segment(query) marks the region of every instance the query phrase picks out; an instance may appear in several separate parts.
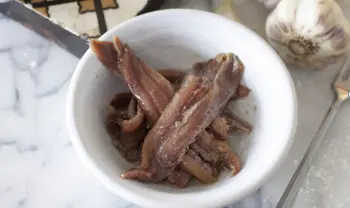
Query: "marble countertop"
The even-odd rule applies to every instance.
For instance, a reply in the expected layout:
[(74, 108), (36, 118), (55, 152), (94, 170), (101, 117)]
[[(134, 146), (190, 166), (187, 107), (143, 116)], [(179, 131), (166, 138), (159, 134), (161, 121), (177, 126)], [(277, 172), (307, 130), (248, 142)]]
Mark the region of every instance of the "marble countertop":
[[(87, 208), (91, 207), (118, 208), (136, 207), (106, 190), (85, 168), (77, 157), (67, 134), (65, 123), (65, 98), (70, 79), (78, 59), (24, 27), (0, 14), (0, 154), (0, 208), (20, 207), (27, 208)], [(299, 112), (298, 128), (294, 144), (287, 160), (273, 178), (255, 194), (229, 207), (232, 208), (267, 208), (275, 206), (297, 166), (308, 145), (315, 134), (334, 98), (330, 85), (337, 70), (333, 68), (316, 72), (300, 70), (289, 67), (294, 80), (298, 96)], [(317, 207), (345, 208), (350, 207), (350, 198), (348, 193), (350, 185), (350, 118), (350, 104), (344, 104), (329, 131), (326, 140), (319, 150), (318, 155), (311, 167), (306, 180), (296, 200), (295, 207)], [(243, 23), (259, 34), (264, 37), (264, 21), (269, 12), (254, 0), (236, 0), (237, 11)], [(207, 9), (202, 0), (182, 0), (182, 6), (191, 7), (199, 9)], [(342, 7), (350, 12), (350, 5), (345, 4), (346, 0), (341, 0)]]

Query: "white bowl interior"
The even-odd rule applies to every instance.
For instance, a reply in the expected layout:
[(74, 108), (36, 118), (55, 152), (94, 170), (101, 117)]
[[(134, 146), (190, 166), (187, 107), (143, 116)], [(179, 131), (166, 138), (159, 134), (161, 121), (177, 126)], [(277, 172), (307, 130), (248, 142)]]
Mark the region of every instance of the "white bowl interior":
[(243, 164), (243, 169), (234, 177), (223, 174), (220, 181), (212, 185), (202, 185), (195, 183), (184, 189), (179, 189), (163, 184), (149, 184), (120, 179), (120, 174), (134, 165), (125, 161), (111, 144), (111, 140), (104, 127), (104, 122), (106, 105), (115, 93), (127, 90), (125, 84), (104, 68), (92, 53), (88, 51), (79, 64), (72, 81), (71, 94), (71, 116), (70, 127), (76, 134), (71, 137), (73, 141), (83, 159), (94, 171), (104, 184), (120, 195), (135, 203), (141, 204), (145, 206), (168, 205), (180, 202), (187, 205), (222, 205), (239, 199), (258, 188), (271, 174), (281, 161), (289, 148), (294, 130), (295, 114), (295, 99), (294, 90), (290, 77), (283, 64), (278, 57), (265, 42), (249, 30), (238, 24), (212, 14), (197, 11), (181, 10), (173, 10), (148, 14), (127, 22), (107, 33), (100, 39), (111, 40), (114, 35), (118, 35), (122, 41), (126, 43), (150, 66), (156, 69), (163, 68), (190, 68), (196, 61), (209, 59), (222, 52), (232, 52), (238, 55), (245, 65), (244, 82), (252, 91), (251, 95), (246, 99), (233, 103), (233, 107), (238, 111), (242, 118), (247, 120), (255, 127), (252, 134), (236, 134), (230, 140), (233, 147), (239, 155)]

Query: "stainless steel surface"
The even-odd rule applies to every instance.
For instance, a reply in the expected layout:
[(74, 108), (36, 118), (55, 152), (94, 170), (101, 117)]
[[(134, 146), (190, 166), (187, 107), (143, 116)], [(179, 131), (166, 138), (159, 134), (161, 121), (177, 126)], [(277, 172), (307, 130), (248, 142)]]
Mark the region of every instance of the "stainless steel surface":
[(333, 84), (333, 87), (337, 95), (337, 97), (334, 101), (325, 118), (302, 159), (299, 165), (287, 187), (276, 207), (279, 208), (288, 208), (292, 207), (296, 196), (300, 190), (301, 187), (305, 179), (306, 175), (309, 170), (312, 160), (320, 146), (324, 140), (325, 136), (335, 117), (338, 112), (340, 106), (345, 100), (349, 99), (350, 95), (350, 87), (349, 64), (349, 55), (344, 62), (336, 79)]

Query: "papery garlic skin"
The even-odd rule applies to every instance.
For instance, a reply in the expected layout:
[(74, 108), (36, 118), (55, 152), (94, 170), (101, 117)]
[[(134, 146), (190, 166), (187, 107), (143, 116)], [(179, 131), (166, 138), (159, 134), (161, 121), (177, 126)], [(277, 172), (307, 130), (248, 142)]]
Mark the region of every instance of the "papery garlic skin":
[(281, 0), (256, 0), (259, 2), (263, 3), (266, 8), (271, 9), (275, 8), (280, 1)]
[(333, 0), (282, 0), (268, 17), (266, 23), (266, 32), (267, 38), (272, 46), (286, 62), (313, 69), (317, 69), (324, 68), (331, 64), (335, 63), (347, 53), (350, 49), (350, 24), (344, 15), (338, 4)]

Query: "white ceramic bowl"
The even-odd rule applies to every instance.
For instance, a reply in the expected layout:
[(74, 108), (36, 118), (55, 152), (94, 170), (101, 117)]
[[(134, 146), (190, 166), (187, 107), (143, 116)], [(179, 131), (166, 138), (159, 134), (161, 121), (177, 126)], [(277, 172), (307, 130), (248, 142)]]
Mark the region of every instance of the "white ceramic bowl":
[(122, 158), (112, 146), (111, 141), (103, 125), (104, 114), (107, 103), (114, 93), (126, 90), (124, 83), (105, 69), (89, 49), (81, 59), (72, 78), (68, 96), (67, 117), (70, 137), (80, 158), (103, 184), (113, 192), (127, 200), (144, 207), (184, 207), (188, 208), (199, 207), (220, 207), (239, 200), (257, 190), (276, 170), (287, 154), (293, 139), (296, 123), (296, 98), (292, 80), (285, 66), (278, 56), (263, 39), (247, 28), (237, 23), (211, 13), (192, 10), (176, 9), (159, 11), (136, 17), (112, 29), (102, 36), (100, 40), (112, 40), (113, 35), (118, 35), (124, 43), (128, 43), (133, 50), (150, 66), (156, 68), (168, 68), (191, 67), (195, 61), (208, 59), (221, 52), (233, 52), (238, 55), (245, 65), (244, 81), (253, 91), (247, 99), (235, 103), (234, 108), (238, 109), (242, 117), (251, 122), (255, 130), (249, 135), (241, 134), (231, 138), (232, 145), (241, 158), (244, 167), (237, 176), (231, 177), (223, 174), (217, 183), (210, 185), (194, 184), (185, 189), (177, 189), (164, 184), (155, 185), (120, 179), (120, 174), (132, 166)]

